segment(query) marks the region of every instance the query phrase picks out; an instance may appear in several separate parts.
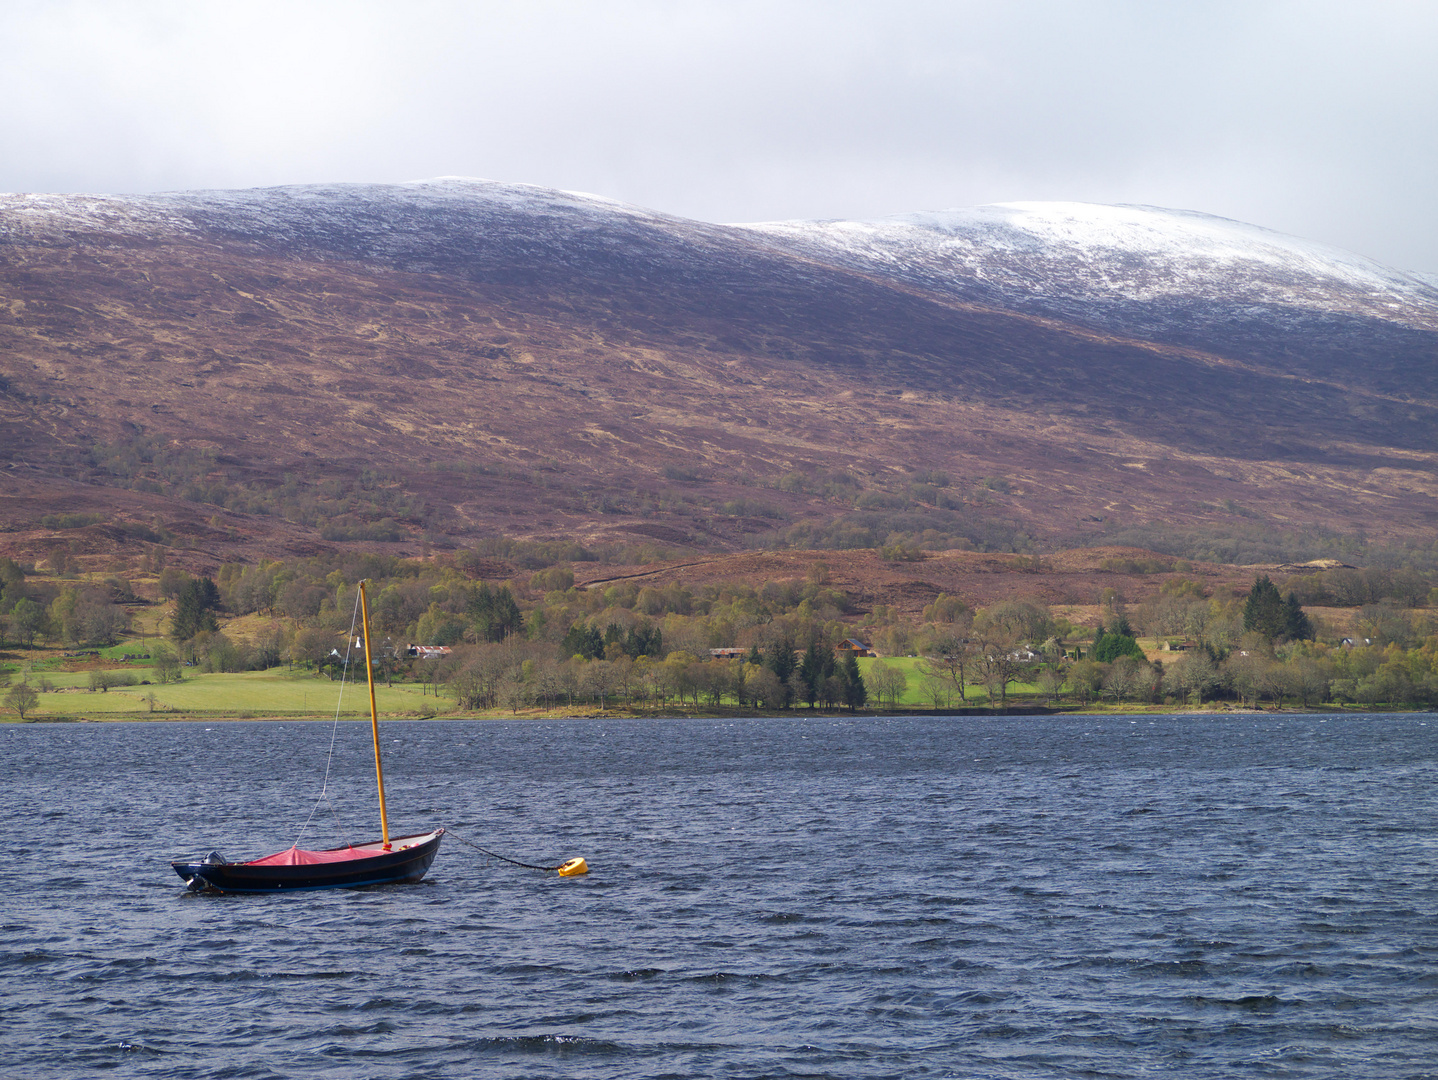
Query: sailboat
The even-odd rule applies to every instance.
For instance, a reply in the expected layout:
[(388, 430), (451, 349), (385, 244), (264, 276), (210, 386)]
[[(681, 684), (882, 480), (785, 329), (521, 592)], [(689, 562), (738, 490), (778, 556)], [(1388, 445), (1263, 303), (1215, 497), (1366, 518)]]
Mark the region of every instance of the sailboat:
[(443, 827), (424, 833), (392, 838), (389, 834), (381, 758), (365, 582), (360, 582), (359, 591), (382, 839), (318, 851), (304, 850), (295, 845), (285, 851), (245, 862), (229, 862), (213, 851), (200, 862), (172, 862), (172, 866), (192, 891), (242, 892), (272, 892), (332, 888), (345, 888), (420, 881), (433, 863), (445, 832)]

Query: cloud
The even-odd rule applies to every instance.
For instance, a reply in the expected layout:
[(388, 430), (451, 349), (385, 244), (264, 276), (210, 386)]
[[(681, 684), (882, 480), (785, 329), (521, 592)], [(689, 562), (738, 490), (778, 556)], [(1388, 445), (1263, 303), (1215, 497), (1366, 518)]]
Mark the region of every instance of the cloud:
[(467, 174), (586, 190), (712, 221), (872, 215), (1012, 199), (1129, 201), (1207, 210), (1342, 245), (1400, 266), (1438, 271), (1438, 150), (1430, 133), (1438, 128), (1438, 9), (1426, 3), (1213, 3), (1191, 8), (1138, 2), (838, 3), (416, 3), (30, 3), (0, 10), (0, 136), (7, 148), (0, 186), (12, 190), (145, 190)]

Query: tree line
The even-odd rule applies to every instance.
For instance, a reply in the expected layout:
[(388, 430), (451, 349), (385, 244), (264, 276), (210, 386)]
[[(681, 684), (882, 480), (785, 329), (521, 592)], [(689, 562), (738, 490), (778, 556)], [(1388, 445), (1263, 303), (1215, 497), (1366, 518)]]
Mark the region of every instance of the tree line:
[[(1103, 589), (1098, 626), (1074, 626), (1036, 600), (1007, 600), (975, 610), (961, 598), (941, 594), (913, 621), (880, 604), (859, 615), (852, 598), (832, 584), (823, 560), (813, 561), (803, 577), (753, 584), (620, 583), (577, 588), (572, 568), (558, 563), (500, 582), (476, 579), (485, 557), (409, 560), (374, 554), (340, 552), (317, 557), (223, 565), (212, 578), (162, 566), (157, 576), (160, 596), (175, 603), (169, 653), (203, 671), (233, 671), (287, 664), (337, 675), (353, 614), (354, 582), (368, 578), (382, 676), (466, 688), (467, 699), (493, 702), (527, 692), (531, 703), (586, 694), (599, 704), (614, 698), (613, 678), (623, 700), (761, 702), (765, 708), (856, 707), (872, 699), (897, 704), (906, 691), (898, 666), (874, 666), (866, 682), (833, 648), (847, 636), (862, 636), (885, 656), (918, 656), (922, 693), (936, 708), (965, 703), (976, 688), (1003, 706), (1017, 686), (1046, 700), (1188, 702), (1213, 700), (1423, 704), (1435, 702), (1430, 578), (1420, 573), (1342, 568), (1273, 581), (1262, 575), (1243, 593), (1176, 576), (1138, 605)], [(88, 581), (37, 576), (10, 560), (0, 560), (0, 634), (19, 642), (112, 643), (124, 632), (135, 591), (122, 578)], [(1356, 638), (1343, 644), (1329, 627), (1305, 613), (1300, 596), (1342, 592), (1368, 601), (1355, 610)], [(447, 645), (453, 653), (442, 662), (416, 661), (404, 654), (411, 645)], [(259, 615), (258, 627), (237, 640), (223, 630), (226, 618)], [(1149, 662), (1137, 637), (1171, 640), (1174, 649)], [(519, 674), (483, 675), (503, 656), (519, 655)], [(713, 661), (708, 650), (745, 648), (743, 661)]]

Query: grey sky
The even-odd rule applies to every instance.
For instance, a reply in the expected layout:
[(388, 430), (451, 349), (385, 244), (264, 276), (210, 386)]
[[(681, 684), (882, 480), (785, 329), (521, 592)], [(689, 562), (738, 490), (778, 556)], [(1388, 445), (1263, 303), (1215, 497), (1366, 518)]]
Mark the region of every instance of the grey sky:
[(0, 0), (0, 190), (126, 192), (328, 181), (390, 181), (459, 174), (585, 190), (708, 221), (743, 221), (803, 217), (861, 217), (1019, 199), (1137, 202), (1217, 213), (1348, 248), (1401, 268), (1438, 271), (1438, 2), (1073, 2), (826, 3), (538, 2), (95, 2)]

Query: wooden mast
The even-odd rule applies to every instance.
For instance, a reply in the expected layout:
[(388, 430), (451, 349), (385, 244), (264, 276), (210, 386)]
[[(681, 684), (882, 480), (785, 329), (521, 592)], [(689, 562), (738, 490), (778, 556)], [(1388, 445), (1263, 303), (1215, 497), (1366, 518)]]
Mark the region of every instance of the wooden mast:
[(388, 828), (378, 728), (378, 721), (374, 681), (374, 671), (370, 641), (369, 624), (369, 615), (365, 582), (359, 582), (364, 649), (371, 717), (375, 764), (384, 849), (389, 850), (391, 846)]

